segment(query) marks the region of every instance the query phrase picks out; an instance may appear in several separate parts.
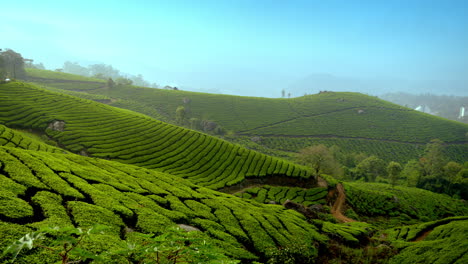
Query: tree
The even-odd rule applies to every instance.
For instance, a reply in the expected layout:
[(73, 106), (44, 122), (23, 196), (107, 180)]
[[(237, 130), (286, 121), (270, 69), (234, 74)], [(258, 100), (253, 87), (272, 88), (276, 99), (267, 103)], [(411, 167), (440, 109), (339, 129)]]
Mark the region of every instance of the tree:
[(186, 112), (184, 106), (178, 106), (176, 110), (176, 121), (177, 123), (182, 125), (184, 121)]
[(319, 145), (311, 146), (301, 150), (298, 155), (298, 161), (302, 164), (309, 166), (312, 170), (312, 174), (317, 177), (323, 174), (328, 174), (340, 177), (342, 176), (343, 172), (339, 164), (334, 157), (328, 148), (325, 145), (321, 144)]
[(362, 161), (357, 165), (356, 170), (357, 175), (361, 177), (365, 177), (366, 181), (373, 182), (377, 177), (378, 176), (383, 176), (385, 173), (385, 162), (381, 159), (375, 156), (370, 156)]
[(282, 98), (285, 98), (285, 95), (286, 93), (284, 89), (282, 89), (281, 94), (282, 94)]
[(88, 66), (91, 76), (101, 75), (105, 78), (103, 79), (111, 78), (115, 79), (120, 78), (122, 77), (119, 70), (115, 69), (110, 65), (102, 64), (96, 64)]
[(148, 87), (150, 86), (149, 82), (146, 81), (141, 74), (136, 75), (138, 76), (132, 76), (131, 79), (132, 80), (134, 85), (139, 86)]
[(24, 69), (24, 60), (20, 53), (18, 53), (10, 49), (6, 49), (5, 51), (1, 52), (0, 53), (2, 68), (4, 69), (0, 70), (0, 74), (1, 74), (5, 75), (2, 77), (8, 77), (16, 79), (17, 78), (21, 79), (26, 77), (26, 73)]
[(387, 171), (388, 177), (391, 183), (392, 187), (394, 187), (396, 183), (399, 178), (400, 174), (402, 170), (402, 166), (397, 162), (392, 161), (388, 164), (387, 169)]
[(422, 168), (417, 160), (411, 160), (406, 163), (401, 173), (401, 176), (406, 179), (407, 185), (407, 186), (411, 187), (415, 187), (418, 186), (421, 176), (422, 172)]
[(437, 192), (443, 192), (444, 187), (443, 180), (443, 168), (447, 161), (443, 153), (443, 141), (435, 139), (427, 144), (423, 155), (420, 159), (420, 165), (422, 169), (422, 176), (417, 187), (423, 188), (429, 190)]
[(0, 81), (3, 81), (6, 77), (7, 73), (6, 68), (6, 63), (4, 58), (0, 54)]
[(133, 83), (133, 81), (127, 78), (120, 77), (116, 79), (116, 84), (119, 85), (132, 85)]
[(113, 88), (115, 85), (115, 83), (112, 78), (109, 78), (107, 81), (106, 86), (109, 88)]
[(448, 194), (452, 194), (452, 187), (456, 180), (456, 178), (458, 174), (463, 168), (464, 167), (460, 164), (452, 161), (450, 161), (443, 167), (444, 173), (444, 177), (448, 183), (448, 184), (444, 185), (446, 186), (446, 190), (444, 192)]
[(65, 61), (63, 66), (63, 70), (64, 72), (78, 75), (85, 76), (90, 76), (90, 69), (87, 68), (80, 65), (76, 62)]

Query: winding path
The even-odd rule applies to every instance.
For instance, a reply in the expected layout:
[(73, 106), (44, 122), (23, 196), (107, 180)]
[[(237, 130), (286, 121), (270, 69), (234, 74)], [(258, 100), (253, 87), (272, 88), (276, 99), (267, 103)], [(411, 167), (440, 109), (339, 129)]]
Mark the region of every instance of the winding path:
[(356, 221), (343, 215), (342, 212), (346, 199), (345, 191), (343, 186), (341, 183), (336, 185), (337, 196), (338, 194), (337, 198), (332, 207), (331, 210), (332, 215), (341, 222), (345, 223), (350, 222), (356, 222)]

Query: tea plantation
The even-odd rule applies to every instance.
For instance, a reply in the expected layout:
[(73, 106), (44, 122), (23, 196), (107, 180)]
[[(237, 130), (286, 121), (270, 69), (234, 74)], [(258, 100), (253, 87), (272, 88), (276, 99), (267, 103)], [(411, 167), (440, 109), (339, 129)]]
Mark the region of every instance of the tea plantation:
[[(238, 136), (257, 137), (262, 139), (258, 144), (274, 151), (265, 150), (264, 153), (275, 154), (274, 150), (291, 151), (296, 152), (300, 149), (315, 144), (336, 145), (349, 152), (362, 152), (372, 155), (380, 155), (384, 160), (403, 162), (419, 157), (423, 145), (436, 137), (445, 142), (447, 155), (452, 160), (463, 162), (468, 158), (468, 147), (466, 135), (468, 131), (468, 125), (422, 113), (387, 102), (374, 97), (357, 93), (341, 92), (327, 92), (288, 99), (261, 98), (199, 93), (177, 90), (156, 89), (131, 86), (116, 86), (110, 89), (102, 83), (90, 87), (91, 79), (83, 77), (72, 77), (73, 81), (82, 78), (83, 82), (78, 82), (63, 84), (64, 76), (60, 73), (30, 69), (29, 74), (34, 77), (43, 75), (48, 77), (47, 82), (36, 78), (35, 82), (65, 90), (80, 91), (90, 94), (106, 96), (115, 100), (109, 104), (142, 113), (167, 122), (176, 123), (176, 108), (183, 106), (185, 110), (185, 119), (180, 125), (197, 129), (208, 129), (199, 124), (204, 121), (214, 123), (226, 131)], [(390, 154), (383, 150), (388, 147), (395, 151)]]
[[(87, 227), (100, 223), (111, 227), (108, 233), (104, 236), (108, 245), (125, 239), (128, 232), (161, 233), (169, 226), (179, 224), (191, 225), (198, 228), (211, 236), (227, 255), (242, 259), (256, 259), (279, 247), (286, 247), (292, 243), (298, 246), (305, 245), (313, 252), (317, 252), (313, 245), (326, 242), (328, 238), (323, 235), (300, 214), (277, 205), (264, 205), (206, 189), (174, 176), (134, 166), (71, 154), (52, 154), (47, 152), (29, 151), (14, 148), (0, 147), (1, 168), (0, 173), (0, 228), (2, 235), (0, 245), (6, 245), (24, 233), (35, 228), (46, 226), (66, 226), (71, 225)], [(32, 255), (25, 259), (35, 259), (34, 263), (42, 263)]]
[[(82, 263), (133, 263), (127, 250), (137, 248), (143, 237), (159, 242), (168, 242), (175, 227), (196, 231), (182, 232), (200, 234), (204, 244), (215, 246), (205, 253), (214, 256), (217, 251), (242, 263), (466, 263), (468, 259), (468, 203), (455, 195), (438, 194), (422, 189), (359, 181), (341, 182), (328, 175), (312, 176), (310, 169), (287, 160), (260, 153), (254, 149), (285, 157), (311, 144), (339, 145), (347, 151), (379, 155), (383, 159), (404, 162), (419, 156), (424, 150), (424, 144), (434, 137), (445, 140), (447, 156), (467, 161), (466, 125), (418, 113), (362, 94), (328, 92), (290, 99), (249, 98), (127, 86), (106, 87), (106, 81), (54, 72), (29, 69), (29, 82), (0, 83), (0, 235), (0, 263), (9, 263), (14, 258), (9, 245), (24, 246), (13, 263), (60, 263), (60, 257), (45, 246), (28, 249), (31, 237), (39, 237), (37, 230), (73, 230), (71, 241), (80, 240), (81, 232), (103, 224), (107, 228), (88, 237), (81, 243)], [(235, 144), (206, 133), (186, 128), (190, 117), (212, 122), (234, 132), (224, 137), (240, 144)], [(175, 108), (184, 106), (186, 115), (179, 126), (161, 121), (176, 123)], [(39, 239), (45, 242), (64, 242), (66, 238), (49, 234)], [(158, 260), (132, 255), (132, 259), (139, 263), (163, 263)], [(464, 165), (460, 165), (457, 181), (465, 182)], [(182, 247), (192, 246), (195, 242), (182, 241)], [(338, 217), (336, 211), (349, 220)], [(156, 247), (144, 250), (160, 251)], [(95, 255), (108, 257), (99, 260)]]
[(54, 140), (62, 147), (73, 152), (117, 161), (166, 172), (186, 178), (199, 185), (217, 189), (239, 183), (246, 177), (264, 177), (270, 175), (283, 175), (289, 177), (308, 178), (310, 174), (307, 168), (284, 160), (258, 153), (202, 133), (161, 122), (144, 115), (67, 95), (42, 89), (30, 84), (20, 83), (9, 83), (1, 86), (0, 107), (0, 122), (8, 126), (41, 131)]

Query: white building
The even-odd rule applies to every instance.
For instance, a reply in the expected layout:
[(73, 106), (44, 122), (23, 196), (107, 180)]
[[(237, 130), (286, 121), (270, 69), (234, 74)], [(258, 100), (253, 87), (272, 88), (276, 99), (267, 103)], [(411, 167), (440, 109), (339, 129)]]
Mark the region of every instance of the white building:
[(465, 116), (466, 111), (464, 110), (466, 110), (464, 106), (462, 106), (461, 108), (460, 106), (460, 110), (459, 114), (458, 119), (463, 119)]

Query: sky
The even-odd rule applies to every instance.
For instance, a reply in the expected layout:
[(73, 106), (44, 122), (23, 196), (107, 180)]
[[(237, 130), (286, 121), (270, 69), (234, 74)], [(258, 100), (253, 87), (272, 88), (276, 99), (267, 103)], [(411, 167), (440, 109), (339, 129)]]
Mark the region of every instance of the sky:
[(175, 85), (184, 89), (254, 96), (279, 97), (283, 88), (294, 96), (317, 92), (323, 88), (335, 90), (360, 90), (376, 94), (394, 90), (422, 92), (426, 88), (433, 92), (468, 96), (468, 0), (407, 0), (403, 1), (305, 0), (276, 1), (272, 0), (192, 0), (153, 1), (133, 0), (96, 1), (84, 0), (76, 1), (24, 0), (8, 1), (0, 0), (0, 48), (11, 48), (37, 63), (42, 62), (49, 69), (61, 68), (64, 61), (78, 62), (83, 65), (98, 63), (110, 64), (123, 72), (142, 75), (149, 81), (164, 85)]

